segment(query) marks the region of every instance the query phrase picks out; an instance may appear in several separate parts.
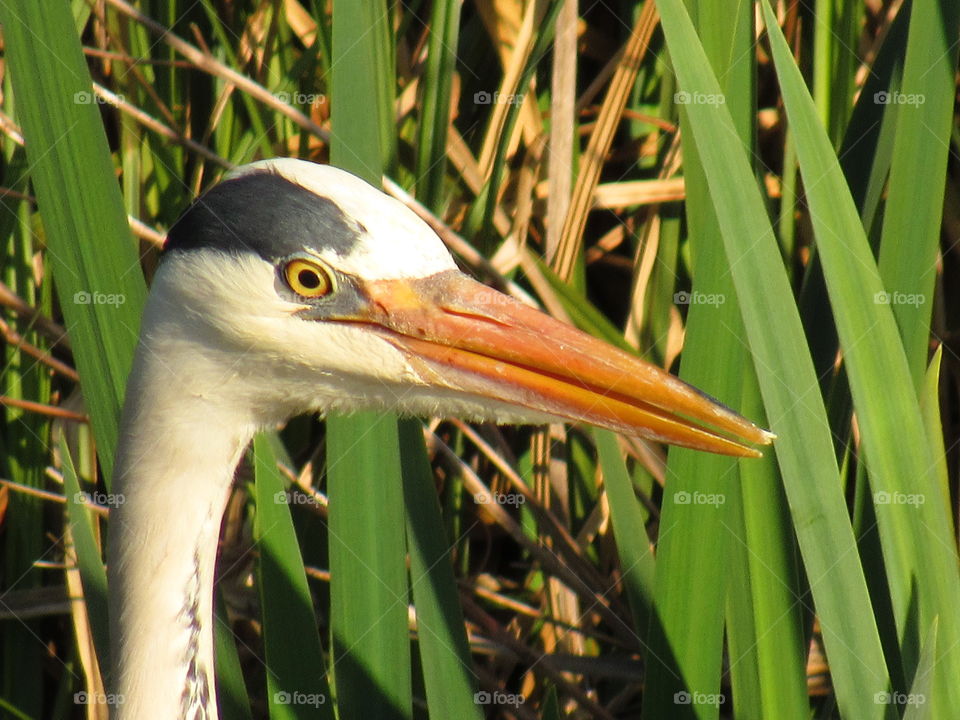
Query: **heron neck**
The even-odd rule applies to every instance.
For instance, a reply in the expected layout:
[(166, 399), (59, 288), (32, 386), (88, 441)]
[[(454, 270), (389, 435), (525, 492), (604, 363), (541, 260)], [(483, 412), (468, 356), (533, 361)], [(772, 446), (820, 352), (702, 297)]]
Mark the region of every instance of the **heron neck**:
[(255, 428), (245, 413), (223, 401), (223, 395), (211, 396), (210, 376), (192, 363), (187, 374), (169, 359), (184, 356), (169, 347), (180, 341), (145, 338), (138, 350), (128, 388), (113, 489), (120, 502), (110, 517), (109, 576), (113, 691), (117, 699), (115, 720), (200, 718), (214, 720), (218, 717), (214, 677), (212, 602), (215, 562), (220, 525), (236, 466)]

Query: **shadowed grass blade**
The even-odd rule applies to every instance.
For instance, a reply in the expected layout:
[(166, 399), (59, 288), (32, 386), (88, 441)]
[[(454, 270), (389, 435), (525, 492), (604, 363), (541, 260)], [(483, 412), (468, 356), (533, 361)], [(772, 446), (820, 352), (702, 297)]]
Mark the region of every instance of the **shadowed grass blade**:
[(267, 669), (267, 695), (271, 718), (313, 718), (330, 719), (334, 717), (320, 641), (316, 628), (312, 599), (303, 568), (303, 562), (289, 509), (288, 500), (277, 466), (277, 456), (267, 435), (259, 434), (254, 439), (256, 502), (257, 509), (254, 536), (259, 553), (259, 586), (262, 609), (264, 645)]
[(453, 549), (445, 535), (429, 462), (423, 443), (422, 425), (419, 420), (402, 419), (399, 426), (401, 455), (403, 467), (407, 530), (413, 598), (416, 609), (418, 639), (429, 713), (434, 720), (449, 718), (480, 720), (483, 716), (482, 706), (475, 702), (474, 693), (477, 685), (450, 556)]
[[(330, 506), (331, 631), (338, 711), (342, 717), (409, 718), (412, 712), (411, 663), (407, 612), (409, 588), (406, 567), (405, 523), (396, 416), (388, 413), (360, 412), (346, 417), (330, 417), (327, 422), (327, 466)], [(382, 40), (391, 37), (387, 4), (381, 0), (333, 0), (331, 163), (353, 172), (378, 186), (395, 146), (392, 101), (395, 81), (390, 43)]]

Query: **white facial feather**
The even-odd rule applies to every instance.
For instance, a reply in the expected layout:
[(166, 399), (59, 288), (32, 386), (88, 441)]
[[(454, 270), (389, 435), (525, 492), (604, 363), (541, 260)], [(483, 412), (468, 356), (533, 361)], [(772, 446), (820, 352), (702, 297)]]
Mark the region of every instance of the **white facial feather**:
[(337, 204), (348, 217), (366, 229), (361, 241), (347, 256), (330, 252), (325, 258), (345, 272), (371, 279), (387, 279), (423, 277), (457, 267), (447, 249), (431, 228), (406, 206), (350, 173), (335, 167), (289, 158), (276, 158), (252, 163), (233, 170), (225, 179), (236, 177), (260, 170), (269, 170)]
[[(200, 249), (167, 257), (157, 273), (143, 319), (145, 351), (159, 359), (177, 357), (176, 363), (191, 363), (190, 367), (179, 367), (169, 382), (188, 383), (178, 390), (233, 406), (246, 417), (252, 412), (255, 424), (268, 425), (305, 412), (350, 411), (360, 409), (381, 409), (422, 416), (452, 416), (500, 422), (544, 422), (551, 416), (487, 398), (478, 398), (457, 389), (455, 379), (434, 374), (424, 378), (399, 349), (376, 334), (355, 325), (302, 319), (294, 313), (306, 306), (287, 300), (276, 292), (276, 269), (254, 254), (232, 255), (213, 250)], [(153, 371), (165, 374), (168, 368), (159, 366)]]

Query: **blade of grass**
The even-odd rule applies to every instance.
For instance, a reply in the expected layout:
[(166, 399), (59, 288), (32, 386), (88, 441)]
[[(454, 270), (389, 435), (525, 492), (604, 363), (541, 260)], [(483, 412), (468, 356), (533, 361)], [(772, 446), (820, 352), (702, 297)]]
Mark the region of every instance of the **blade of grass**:
[[(412, 711), (411, 666), (407, 616), (408, 592), (403, 496), (396, 416), (360, 411), (348, 417), (330, 417), (327, 422), (327, 466), (330, 506), (331, 625), (338, 712), (343, 717), (410, 718)], [(381, 0), (333, 0), (331, 163), (350, 170), (379, 187), (386, 159), (393, 157), (395, 143), (393, 116), (394, 75), (390, 37), (387, 5)]]
[[(623, 569), (623, 580), (627, 598), (634, 621), (633, 633), (637, 633), (638, 642), (643, 643), (640, 637), (650, 625), (653, 609), (655, 566), (655, 560), (645, 527), (644, 517), (635, 494), (634, 488), (621, 455), (615, 433), (594, 428), (592, 432), (603, 473), (604, 485), (609, 498), (610, 513), (618, 553)], [(622, 633), (625, 628), (618, 628)]]
[(613, 141), (614, 134), (636, 79), (641, 57), (647, 49), (652, 35), (656, 27), (656, 12), (653, 2), (647, 2), (638, 16), (611, 83), (586, 150), (581, 158), (580, 171), (575, 183), (562, 230), (556, 257), (552, 263), (560, 277), (568, 279), (573, 277), (576, 261), (582, 251), (583, 234), (592, 200), (604, 161)]
[[(2, 184), (11, 188), (15, 194), (0, 198), (0, 204), (6, 212), (0, 214), (0, 234), (3, 249), (0, 254), (0, 279), (19, 296), (48, 315), (51, 303), (49, 287), (38, 288), (33, 274), (33, 260), (37, 249), (34, 245), (30, 220), (31, 208), (21, 195), (29, 190), (25, 151), (7, 137), (3, 150), (4, 167)], [(4, 563), (0, 592), (41, 587), (42, 571), (33, 564), (42, 553), (43, 509), (40, 499), (16, 492), (10, 498), (5, 513), (3, 553)], [(42, 415), (6, 405), (3, 409), (0, 432), (5, 452), (0, 453), (0, 470), (10, 481), (39, 489), (44, 485), (50, 433), (50, 420)], [(34, 639), (41, 634), (35, 620), (24, 625), (11, 624), (4, 634), (2, 645), (3, 665), (10, 669), (2, 678), (3, 693), (10, 702), (35, 715), (42, 713), (44, 647)], [(21, 400), (32, 400), (47, 404), (51, 403), (51, 379), (44, 367), (19, 347), (5, 342), (0, 379), (0, 395)], [(49, 346), (39, 333), (27, 333), (28, 341), (45, 349)], [(13, 320), (4, 312), (3, 320)]]
[[(800, 322), (760, 190), (756, 185), (750, 163), (737, 139), (733, 122), (724, 105), (692, 104), (687, 107), (690, 123), (709, 185), (738, 297), (765, 406), (773, 430), (780, 436), (775, 445), (793, 520), (821, 621), (840, 711), (855, 717), (894, 717), (892, 710), (872, 703), (874, 688), (890, 685), (873, 616), (863, 610), (871, 605), (846, 509), (823, 405)], [(678, 0), (658, 0), (662, 23), (681, 89), (719, 97), (721, 91), (685, 10)]]
[[(30, 175), (42, 215), (53, 273), (97, 442), (103, 476), (109, 484), (118, 435), (117, 424), (146, 293), (134, 244), (131, 239), (97, 103), (93, 102), (91, 80), (68, 4), (45, 6), (26, 0), (0, 4), (0, 15), (17, 108), (26, 141)], [(38, 28), (43, 28), (43, 38), (38, 37)]]
[[(937, 501), (941, 497), (908, 364), (890, 306), (882, 301), (884, 290), (863, 229), (837, 159), (819, 122), (807, 89), (768, 4), (764, 2), (764, 14), (788, 118), (794, 130), (801, 173), (804, 179), (811, 215), (862, 436), (884, 552), (884, 557), (907, 676), (911, 676), (919, 657), (920, 633), (940, 615), (940, 642), (945, 650), (936, 667), (943, 683), (934, 683), (934, 703), (943, 708), (960, 706), (960, 688), (951, 679), (960, 675), (960, 614), (954, 601), (960, 594), (960, 575), (947, 510)], [(896, 501), (898, 497), (917, 498), (917, 503)], [(874, 686), (875, 693), (885, 689)]]
[(450, 556), (453, 549), (445, 535), (437, 497), (432, 482), (432, 473), (423, 442), (423, 430), (419, 420), (403, 419), (399, 424), (401, 459), (403, 465), (404, 491), (413, 598), (416, 609), (418, 639), (429, 715), (437, 720), (456, 718), (480, 720), (483, 716), (482, 706), (475, 702), (476, 681)]
[(937, 650), (938, 619), (935, 619), (925, 636), (922, 646), (916, 674), (909, 693), (905, 696), (897, 696), (889, 697), (893, 704), (900, 706), (906, 705), (902, 720), (925, 720), (936, 717), (933, 713), (933, 703), (928, 702), (933, 688), (934, 671), (937, 660)]
[(334, 716), (312, 601), (282, 479), (277, 467), (277, 456), (270, 438), (262, 433), (254, 438), (256, 519), (254, 525), (254, 539), (259, 553), (258, 580), (262, 611), (264, 647), (267, 667), (266, 686), (271, 718), (322, 718), (331, 720)]
[(450, 123), (450, 111), (451, 91), (455, 70), (460, 18), (460, 3), (456, 0), (439, 0), (433, 4), (430, 22), (430, 34), (426, 73), (421, 79), (422, 105), (420, 116), (416, 171), (418, 200), (433, 211), (439, 211), (446, 168), (446, 148), (447, 130)]
[(921, 390), (920, 405), (927, 436), (930, 440), (931, 454), (936, 464), (937, 483), (941, 492), (938, 502), (942, 503), (944, 507), (951, 507), (950, 496), (949, 478), (943, 436), (943, 428), (940, 411), (939, 398), (943, 349), (942, 344), (936, 350), (927, 370), (923, 386)]
[[(464, 225), (464, 235), (479, 234), (483, 237), (491, 237), (493, 228), (493, 220), (499, 195), (511, 137), (522, 106), (521, 101), (509, 101), (503, 120), (502, 129), (497, 142), (489, 175), (476, 201), (470, 210)], [(528, 87), (539, 63), (547, 53), (555, 26), (556, 18), (562, 6), (561, 2), (554, 2), (547, 9), (542, 20), (542, 30), (537, 36), (527, 62), (520, 75), (517, 84), (518, 89)]]
[(249, 698), (244, 681), (236, 644), (228, 619), (222, 596), (219, 592), (216, 598), (214, 633), (215, 637), (215, 656), (218, 700), (220, 708), (224, 716), (237, 720), (252, 720), (252, 715)]
[(918, 0), (910, 5), (910, 24), (903, 72), (902, 91), (876, 93), (873, 102), (892, 104), (896, 112), (896, 128), (879, 256), (879, 268), (903, 341), (904, 351), (915, 386), (919, 386), (927, 366), (928, 348), (946, 175), (955, 102), (957, 58), (957, 37), (960, 30), (960, 4)]
[[(761, 459), (740, 464), (740, 485), (735, 492), (742, 494), (740, 518), (729, 518), (740, 523), (731, 529), (736, 537), (731, 543), (731, 553), (738, 556), (740, 564), (732, 574), (728, 587), (728, 651), (734, 707), (737, 716), (764, 717), (799, 720), (809, 716), (805, 661), (808, 645), (802, 612), (807, 588), (801, 576), (787, 502), (774, 455), (768, 453)], [(763, 424), (764, 416), (755, 373), (747, 366), (744, 370), (744, 403), (740, 409), (756, 422)]]
[(92, 634), (101, 668), (109, 668), (109, 641), (106, 570), (95, 538), (94, 523), (81, 490), (70, 452), (65, 440), (61, 436), (59, 448), (61, 453), (67, 516), (73, 533), (74, 542)]
[[(677, 697), (690, 697), (692, 714), (701, 718), (718, 717), (720, 703), (708, 701), (720, 693), (724, 611), (729, 573), (725, 562), (738, 510), (731, 501), (740, 495), (726, 490), (739, 482), (738, 461), (730, 458), (670, 448), (659, 533), (655, 598), (658, 622), (652, 627), (643, 712), (646, 718), (664, 717), (676, 709)], [(741, 373), (736, 370), (746, 361), (744, 330), (707, 182), (685, 108), (706, 99), (680, 92), (673, 99), (679, 105), (684, 156), (685, 208), (691, 247), (693, 288), (685, 297), (689, 308), (680, 377), (736, 408), (742, 399)], [(752, 55), (752, 7), (741, 3), (737, 12), (715, 3), (687, 1), (698, 20), (707, 56), (718, 76), (725, 79), (723, 102), (735, 119), (739, 143), (749, 152), (752, 145), (754, 105), (753, 64), (741, 60)], [(675, 659), (676, 667), (665, 666), (663, 658)]]

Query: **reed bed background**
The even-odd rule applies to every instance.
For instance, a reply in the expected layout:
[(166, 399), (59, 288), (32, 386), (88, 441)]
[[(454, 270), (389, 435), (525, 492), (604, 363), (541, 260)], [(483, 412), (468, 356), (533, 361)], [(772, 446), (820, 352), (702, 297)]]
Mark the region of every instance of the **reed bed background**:
[(13, 718), (108, 717), (105, 543), (109, 535), (110, 483), (120, 407), (146, 290), (165, 231), (193, 198), (233, 165), (271, 156), (298, 156), (347, 168), (410, 204), (435, 227), (466, 269), (488, 282), (677, 373), (779, 435), (763, 459), (738, 461), (656, 446), (584, 427), (504, 428), (369, 413), (296, 421), (258, 438), (241, 468), (223, 529), (217, 596), (217, 659), (221, 713), (224, 718), (944, 718), (960, 701), (960, 574), (957, 563), (957, 296), (949, 279), (958, 271), (957, 3), (817, 0), (607, 2), (312, 0), (1, 1), (3, 98), (0, 110), (3, 370), (0, 374), (0, 539), (2, 543), (0, 714)]

